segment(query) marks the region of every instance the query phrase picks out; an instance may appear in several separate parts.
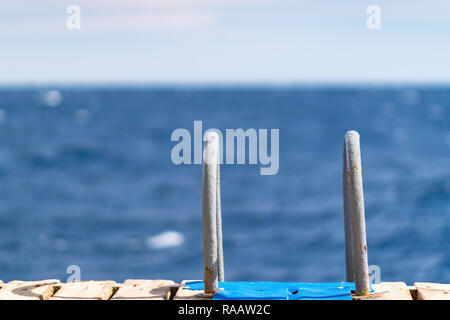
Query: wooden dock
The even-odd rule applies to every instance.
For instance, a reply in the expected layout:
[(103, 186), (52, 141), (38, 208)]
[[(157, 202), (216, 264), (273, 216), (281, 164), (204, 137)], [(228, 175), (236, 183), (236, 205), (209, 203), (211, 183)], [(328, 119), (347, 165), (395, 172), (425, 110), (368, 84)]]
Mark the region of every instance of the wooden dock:
[[(39, 281), (11, 281), (7, 283), (0, 282), (0, 300), (211, 300), (213, 295), (206, 295), (200, 290), (189, 290), (184, 288), (185, 281), (179, 284), (169, 280), (140, 280), (130, 279), (121, 284), (113, 281), (86, 281), (67, 283), (63, 283), (58, 280), (51, 279)], [(450, 284), (442, 284), (417, 282), (411, 287), (402, 282), (385, 282), (373, 285), (374, 292), (367, 296), (359, 297), (354, 295), (353, 300), (450, 300)]]

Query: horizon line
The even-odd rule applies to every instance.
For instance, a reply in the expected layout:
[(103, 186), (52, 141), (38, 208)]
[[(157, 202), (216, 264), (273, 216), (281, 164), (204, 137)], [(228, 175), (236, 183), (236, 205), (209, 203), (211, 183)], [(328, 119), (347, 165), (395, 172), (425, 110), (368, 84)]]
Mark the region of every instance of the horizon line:
[(134, 88), (188, 88), (225, 88), (308, 88), (321, 87), (340, 88), (363, 87), (450, 87), (450, 81), (416, 81), (412, 80), (398, 81), (357, 81), (288, 81), (284, 82), (272, 81), (206, 81), (190, 82), (162, 81), (160, 82), (152, 81), (76, 81), (72, 82), (64, 81), (44, 82), (40, 81), (33, 81), (15, 82), (9, 83), (0, 81), (0, 89), (11, 88)]

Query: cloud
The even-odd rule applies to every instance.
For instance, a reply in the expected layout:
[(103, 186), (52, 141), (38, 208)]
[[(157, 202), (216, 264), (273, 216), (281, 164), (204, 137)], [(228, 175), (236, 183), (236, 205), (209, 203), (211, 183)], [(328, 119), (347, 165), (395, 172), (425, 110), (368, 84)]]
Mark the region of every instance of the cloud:
[[(270, 26), (297, 26), (303, 30), (307, 28), (336, 30), (364, 26), (367, 15), (365, 10), (367, 6), (356, 0), (350, 0), (344, 5), (328, 0), (307, 1), (303, 0), (125, 0), (78, 0), (74, 1), (46, 0), (35, 1), (18, 0), (4, 4), (0, 13), (0, 34), (9, 36), (22, 35), (46, 34), (50, 35), (66, 31), (65, 22), (68, 16), (65, 10), (69, 4), (74, 3), (81, 7), (82, 23), (82, 30), (97, 32), (123, 32), (176, 30), (181, 31), (196, 28), (206, 28), (218, 25), (227, 26), (236, 26), (236, 20), (241, 28), (262, 28)], [(448, 0), (430, 0), (430, 5), (414, 0), (399, 0), (395, 2), (381, 0), (383, 32), (400, 29), (405, 31), (442, 33), (450, 18)]]
[[(81, 31), (92, 32), (143, 32), (163, 30), (172, 31), (188, 30), (206, 26), (214, 23), (218, 19), (218, 15), (216, 11), (195, 10), (164, 10), (160, 11), (126, 12), (111, 12), (105, 13), (98, 11), (89, 11), (81, 9)], [(16, 35), (56, 34), (60, 33), (67, 32), (66, 21), (69, 15), (64, 12), (59, 16), (51, 15), (48, 17), (36, 16), (4, 21), (1, 23), (0, 34), (9, 36)]]
[[(73, 2), (81, 8), (81, 29), (93, 32), (125, 32), (165, 30), (183, 30), (209, 26), (219, 19), (220, 13), (216, 6), (223, 5), (239, 5), (281, 2), (291, 0), (129, 0), (125, 1), (119, 0), (78, 0)], [(4, 5), (0, 14), (0, 34), (12, 36), (16, 35), (55, 34), (67, 31), (65, 23), (68, 16), (65, 11), (70, 2), (62, 2), (58, 0), (42, 0), (38, 2), (30, 2), (22, 0), (18, 0)]]
[(124, 9), (133, 7), (150, 8), (183, 8), (196, 6), (207, 7), (222, 5), (252, 5), (270, 3), (278, 3), (287, 2), (293, 0), (127, 0), (125, 5), (123, 0), (78, 0), (77, 3), (81, 6), (85, 5), (90, 6), (97, 6), (95, 7), (103, 6), (105, 9), (109, 7), (120, 7)]
[(175, 12), (170, 12), (154, 13), (149, 12), (143, 13), (130, 13), (107, 15), (102, 15), (94, 16), (90, 19), (84, 19), (85, 22), (82, 28), (91, 31), (104, 32), (109, 31), (120, 32), (135, 31), (170, 30), (182, 30), (204, 26), (213, 23), (217, 18), (217, 14), (214, 12), (203, 11)]

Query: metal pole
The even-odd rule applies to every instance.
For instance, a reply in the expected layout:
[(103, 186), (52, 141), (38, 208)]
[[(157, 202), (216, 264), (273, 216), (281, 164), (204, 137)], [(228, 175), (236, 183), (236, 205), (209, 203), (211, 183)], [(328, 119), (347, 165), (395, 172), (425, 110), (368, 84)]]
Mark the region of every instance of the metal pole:
[(346, 270), (346, 282), (354, 282), (354, 274), (353, 265), (352, 248), (351, 227), (349, 207), (348, 188), (348, 181), (347, 160), (346, 162), (347, 154), (347, 150), (344, 142), (343, 151), (343, 191), (344, 213), (345, 239), (345, 248)]
[(214, 132), (207, 132), (205, 136), (204, 150), (203, 177), (202, 204), (203, 240), (204, 262), (204, 279), (205, 293), (210, 294), (215, 292), (218, 288), (218, 268), (217, 264), (218, 250), (217, 240), (218, 236), (217, 231), (217, 217), (216, 213), (217, 209), (217, 168), (219, 157), (219, 150), (218, 145), (219, 141), (218, 134)]
[(353, 265), (356, 289), (355, 295), (366, 295), (369, 291), (369, 279), (366, 236), (366, 228), (364, 212), (364, 202), (362, 178), (362, 173), (359, 134), (355, 131), (348, 131), (345, 136), (346, 162), (347, 179), (348, 187), (348, 200), (351, 229), (351, 233), (353, 252)]
[(220, 164), (217, 164), (217, 187), (216, 202), (217, 234), (217, 254), (218, 276), (218, 281), (222, 282), (225, 281), (224, 268), (223, 246), (222, 235), (222, 226), (221, 207), (221, 203), (220, 180)]

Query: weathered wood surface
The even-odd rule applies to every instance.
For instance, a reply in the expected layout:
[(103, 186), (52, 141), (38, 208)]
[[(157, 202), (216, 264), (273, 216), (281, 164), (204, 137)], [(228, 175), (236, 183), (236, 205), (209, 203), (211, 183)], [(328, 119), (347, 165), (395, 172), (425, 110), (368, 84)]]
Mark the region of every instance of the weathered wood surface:
[(171, 291), (171, 287), (175, 286), (175, 282), (168, 280), (142, 280), (128, 279), (121, 285), (118, 290), (110, 300), (169, 300)]
[(174, 295), (173, 300), (212, 300), (213, 296), (208, 294), (208, 295), (204, 293), (204, 290), (194, 290), (186, 289), (184, 285), (188, 282), (199, 281), (197, 280), (184, 280), (179, 287), (178, 291), (177, 291), (175, 297)]
[(55, 291), (55, 287), (60, 284), (60, 280), (50, 279), (52, 280), (34, 281), (11, 281), (5, 284), (2, 284), (2, 288), (0, 290), (0, 300), (46, 300), (52, 296)]
[(60, 288), (49, 300), (108, 300), (112, 296), (117, 285), (114, 281), (79, 281), (81, 282), (62, 283)]
[[(186, 283), (195, 280), (186, 280), (179, 284), (169, 280), (142, 280), (130, 279), (121, 284), (110, 281), (85, 281), (69, 283), (62, 283), (58, 280), (51, 279), (39, 281), (11, 281), (4, 284), (0, 279), (0, 300), (115, 300), (211, 300), (214, 296), (205, 294), (203, 290), (190, 290), (184, 287)], [(417, 282), (411, 287), (402, 282), (384, 282), (380, 284), (373, 285), (374, 292), (367, 296), (353, 296), (353, 300), (450, 300), (450, 284), (441, 284)]]
[(384, 300), (413, 300), (410, 290), (404, 282), (382, 282), (384, 283), (376, 284), (372, 285), (373, 289), (374, 289), (374, 293), (369, 296), (372, 297), (367, 299)]
[(420, 282), (416, 282), (414, 285), (417, 289), (417, 300), (450, 300), (450, 284), (440, 284)]

